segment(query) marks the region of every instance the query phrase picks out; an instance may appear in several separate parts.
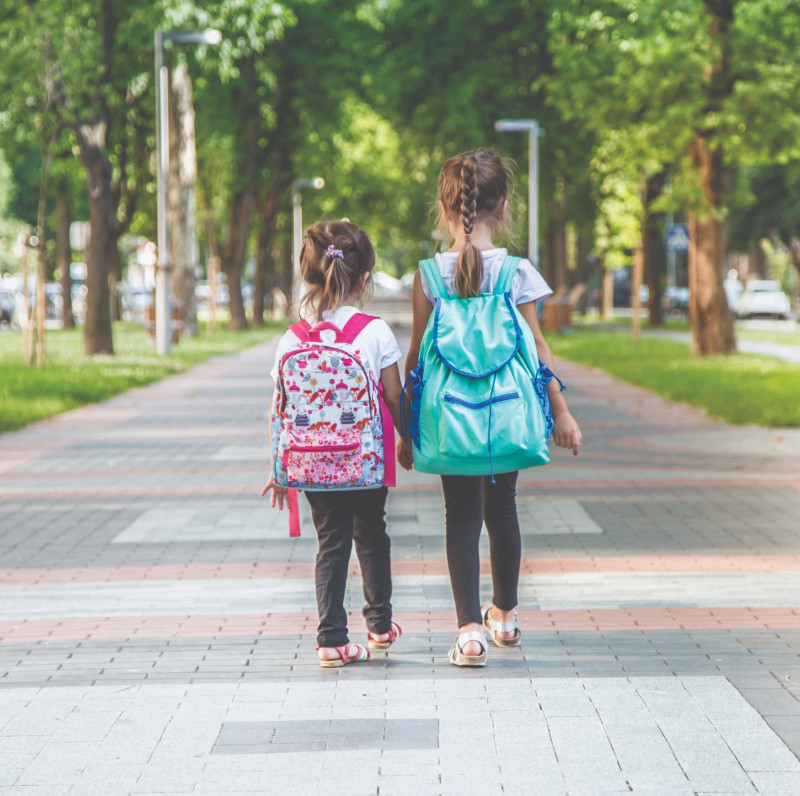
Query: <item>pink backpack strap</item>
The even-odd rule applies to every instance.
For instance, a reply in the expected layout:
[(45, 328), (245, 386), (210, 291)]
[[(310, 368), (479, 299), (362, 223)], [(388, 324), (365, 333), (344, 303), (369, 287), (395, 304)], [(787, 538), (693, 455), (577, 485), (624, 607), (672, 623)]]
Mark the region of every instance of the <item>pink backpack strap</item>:
[(361, 313), (357, 313), (350, 318), (344, 326), (342, 330), (348, 343), (352, 343), (355, 339), (368, 324), (377, 318), (377, 316), (372, 316)]
[(309, 333), (311, 329), (310, 323), (304, 319), (289, 326), (288, 330), (293, 332), (301, 342), (307, 342), (309, 338)]
[[(383, 385), (378, 381), (379, 393), (379, 399), (383, 431), (384, 447), (384, 463), (385, 469), (384, 486), (396, 486), (396, 474), (394, 448), (394, 428), (391, 414), (383, 399)], [(352, 343), (368, 324), (377, 319), (377, 316), (372, 316), (362, 313), (357, 313), (345, 324), (342, 330), (348, 343)]]
[(295, 538), (301, 535), (298, 497), (297, 490), (289, 489), (287, 495), (287, 501), (289, 512), (289, 536)]

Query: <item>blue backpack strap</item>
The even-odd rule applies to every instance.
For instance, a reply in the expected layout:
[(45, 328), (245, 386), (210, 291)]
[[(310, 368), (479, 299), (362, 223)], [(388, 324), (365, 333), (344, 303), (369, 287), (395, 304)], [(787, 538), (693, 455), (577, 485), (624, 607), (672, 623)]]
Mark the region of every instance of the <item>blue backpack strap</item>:
[(420, 269), (424, 274), (432, 294), (436, 298), (447, 298), (449, 295), (435, 259), (429, 258), (419, 262)]
[(500, 270), (493, 293), (497, 295), (501, 295), (507, 293), (510, 289), (514, 277), (521, 259), (520, 257), (507, 255)]

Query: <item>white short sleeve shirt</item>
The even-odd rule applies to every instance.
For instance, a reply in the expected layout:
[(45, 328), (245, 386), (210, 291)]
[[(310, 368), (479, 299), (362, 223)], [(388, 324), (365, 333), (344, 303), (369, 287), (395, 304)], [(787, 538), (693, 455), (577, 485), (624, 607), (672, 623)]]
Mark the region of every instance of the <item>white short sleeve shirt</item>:
[[(510, 294), (512, 302), (516, 305), (540, 300), (552, 294), (552, 291), (541, 275), (527, 259), (521, 259), (511, 285)], [(507, 255), (507, 250), (502, 248), (483, 251), (484, 269), (481, 292), (486, 293), (492, 292), (496, 284), (499, 273)], [(456, 251), (435, 254), (435, 259), (448, 291), (454, 294), (453, 282), (458, 255)], [(434, 298), (423, 272), (421, 272), (421, 286), (426, 297), (433, 304)]]
[[(378, 317), (367, 325), (355, 339), (355, 343), (366, 357), (368, 365), (376, 380), (380, 379), (381, 370), (399, 361), (402, 356), (402, 352), (393, 333), (387, 323)], [(277, 380), (280, 361), (286, 352), (299, 343), (297, 336), (288, 329), (279, 342), (276, 352), (275, 362), (270, 373), (273, 381)], [(345, 305), (323, 314), (322, 320), (331, 322), (341, 329), (360, 310), (353, 306)], [(322, 332), (322, 340), (331, 342), (336, 338), (332, 331), (327, 330)]]

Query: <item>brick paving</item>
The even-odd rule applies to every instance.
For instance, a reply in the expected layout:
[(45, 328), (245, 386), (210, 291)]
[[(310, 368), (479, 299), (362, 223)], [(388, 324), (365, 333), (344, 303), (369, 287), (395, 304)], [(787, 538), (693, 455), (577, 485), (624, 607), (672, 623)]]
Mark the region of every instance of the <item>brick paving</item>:
[[(520, 616), (524, 644), (514, 649), (490, 648), (487, 668), (464, 671), (446, 663), (456, 623), (444, 554), (442, 498), (436, 478), (404, 472), (387, 505), (393, 542), (394, 606), (405, 634), (393, 649), (357, 666), (322, 671), (314, 653), (313, 529), (304, 509), (302, 538), (288, 538), (286, 519), (257, 496), (266, 472), (266, 419), (273, 342), (0, 438), (0, 793), (295, 793), (390, 794), (799, 793), (800, 785), (800, 431), (728, 426), (585, 367), (558, 363), (586, 441), (578, 459), (558, 450), (550, 467), (522, 473), (518, 495), (523, 538)], [(363, 639), (359, 568), (353, 560), (347, 602), (353, 640)], [(484, 562), (484, 592), (490, 594), (489, 566)]]

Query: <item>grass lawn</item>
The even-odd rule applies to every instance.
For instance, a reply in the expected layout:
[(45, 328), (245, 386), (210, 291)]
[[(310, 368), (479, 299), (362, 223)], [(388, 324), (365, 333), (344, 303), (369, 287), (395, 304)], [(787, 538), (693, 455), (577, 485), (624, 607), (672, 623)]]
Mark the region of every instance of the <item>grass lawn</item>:
[(91, 358), (83, 356), (83, 329), (48, 331), (45, 338), (47, 360), (43, 368), (28, 368), (23, 364), (21, 331), (7, 331), (0, 334), (0, 432), (6, 432), (83, 405), (104, 400), (134, 387), (141, 386), (189, 368), (214, 356), (232, 353), (269, 339), (285, 328), (285, 324), (273, 324), (243, 332), (223, 330), (193, 338), (183, 337), (166, 358), (158, 356), (141, 326), (129, 323), (116, 323), (114, 327), (115, 356), (99, 356)]
[(769, 358), (742, 354), (702, 358), (691, 356), (688, 344), (665, 339), (642, 336), (640, 343), (634, 343), (628, 334), (576, 326), (565, 334), (548, 336), (548, 341), (555, 355), (601, 369), (620, 379), (649, 389), (668, 398), (702, 407), (714, 416), (735, 424), (753, 424), (771, 427), (800, 427), (800, 366)]

